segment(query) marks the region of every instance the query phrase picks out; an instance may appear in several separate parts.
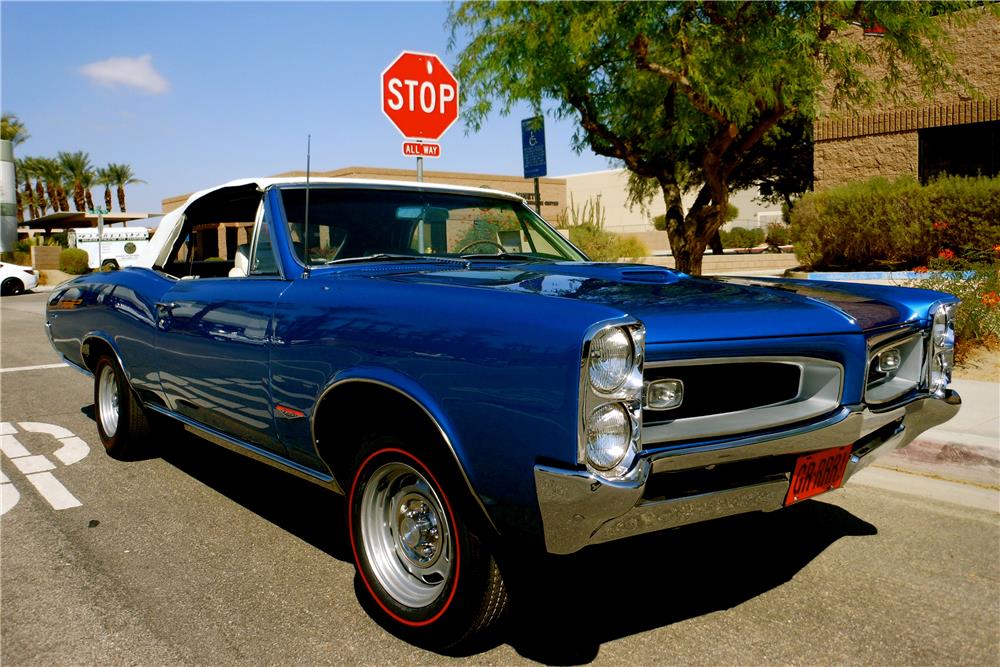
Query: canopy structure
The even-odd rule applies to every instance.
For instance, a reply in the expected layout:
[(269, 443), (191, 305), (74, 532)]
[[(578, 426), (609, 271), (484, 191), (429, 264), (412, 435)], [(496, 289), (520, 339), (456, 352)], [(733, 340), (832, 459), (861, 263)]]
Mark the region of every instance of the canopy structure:
[[(36, 231), (41, 231), (48, 233), (82, 227), (97, 227), (99, 217), (96, 213), (82, 212), (55, 212), (37, 218), (26, 220), (18, 225), (18, 233), (29, 233)], [(136, 213), (108, 213), (103, 216), (105, 225), (118, 224), (127, 225), (128, 222), (145, 219), (158, 214), (138, 212)]]

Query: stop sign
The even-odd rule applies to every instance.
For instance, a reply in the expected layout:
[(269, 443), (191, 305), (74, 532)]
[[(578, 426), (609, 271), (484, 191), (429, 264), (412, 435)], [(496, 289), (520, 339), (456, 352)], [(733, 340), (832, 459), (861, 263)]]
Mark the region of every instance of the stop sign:
[(436, 55), (404, 51), (383, 71), (381, 79), (382, 110), (406, 139), (438, 140), (458, 117), (459, 104), (458, 81)]

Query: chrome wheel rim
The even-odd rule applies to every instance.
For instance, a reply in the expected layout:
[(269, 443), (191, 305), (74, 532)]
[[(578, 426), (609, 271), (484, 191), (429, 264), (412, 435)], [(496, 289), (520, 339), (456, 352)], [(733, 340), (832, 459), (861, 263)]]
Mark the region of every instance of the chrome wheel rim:
[(422, 474), (407, 464), (395, 462), (383, 465), (375, 471), (366, 487), (361, 501), (360, 514), (361, 541), (371, 570), (381, 587), (399, 604), (412, 608), (423, 608), (434, 602), (442, 593), (453, 566), (453, 562), (449, 522), (438, 494)]
[(110, 438), (116, 434), (119, 418), (119, 399), (118, 386), (113, 368), (106, 364), (102, 369), (98, 384), (98, 408), (100, 422), (105, 435)]

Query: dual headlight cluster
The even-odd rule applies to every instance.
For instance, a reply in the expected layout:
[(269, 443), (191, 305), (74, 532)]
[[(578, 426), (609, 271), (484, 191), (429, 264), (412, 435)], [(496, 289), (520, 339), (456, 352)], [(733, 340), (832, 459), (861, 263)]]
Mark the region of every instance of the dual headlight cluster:
[(954, 320), (956, 304), (941, 304), (932, 309), (931, 316), (932, 322), (929, 345), (929, 363), (928, 386), (930, 392), (939, 397), (944, 395), (947, 386), (951, 380), (951, 374), (954, 363), (954, 353), (955, 337)]
[(645, 331), (639, 323), (617, 326), (607, 326), (597, 331), (584, 347), (581, 393), (580, 462), (596, 473), (607, 478), (619, 478), (627, 474), (640, 448), (639, 441), (641, 421), (642, 377)]

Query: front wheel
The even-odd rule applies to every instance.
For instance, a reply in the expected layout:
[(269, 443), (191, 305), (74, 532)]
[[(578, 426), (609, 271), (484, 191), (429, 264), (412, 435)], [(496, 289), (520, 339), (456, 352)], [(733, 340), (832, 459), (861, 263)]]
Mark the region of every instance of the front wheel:
[(447, 472), (427, 456), (414, 454), (400, 442), (382, 438), (364, 450), (355, 471), (348, 504), (348, 527), (357, 570), (365, 591), (378, 606), (374, 611), (394, 630), (411, 641), (436, 648), (446, 648), (474, 639), (496, 624), (505, 609), (508, 597), (496, 561), (472, 532), (440, 474)]

